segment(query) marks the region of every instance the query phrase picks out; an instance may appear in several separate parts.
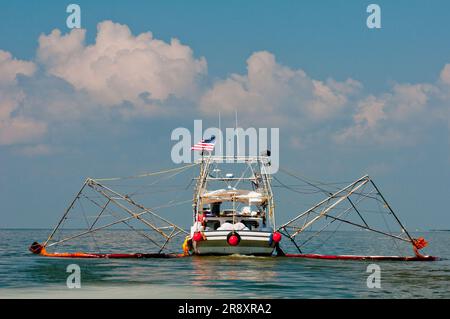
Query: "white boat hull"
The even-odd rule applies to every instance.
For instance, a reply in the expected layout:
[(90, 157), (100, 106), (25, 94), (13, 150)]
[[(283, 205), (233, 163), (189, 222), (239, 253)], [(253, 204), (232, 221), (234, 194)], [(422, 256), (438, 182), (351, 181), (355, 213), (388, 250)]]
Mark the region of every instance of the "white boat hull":
[(239, 245), (233, 246), (227, 243), (227, 237), (231, 231), (208, 231), (204, 233), (204, 240), (198, 241), (199, 242), (193, 241), (194, 254), (199, 255), (230, 255), (234, 254), (262, 256), (271, 256), (274, 250), (275, 244), (271, 240), (272, 233), (268, 232), (252, 231), (235, 231), (240, 237)]

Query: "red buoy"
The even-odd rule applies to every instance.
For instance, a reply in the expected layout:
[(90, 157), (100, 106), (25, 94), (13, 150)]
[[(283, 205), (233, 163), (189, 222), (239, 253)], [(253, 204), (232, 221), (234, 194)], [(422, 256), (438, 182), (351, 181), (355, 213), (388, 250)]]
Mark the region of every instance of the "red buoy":
[(33, 242), (31, 246), (29, 248), (30, 251), (35, 254), (40, 254), (42, 250), (44, 247), (40, 244), (37, 242)]
[(202, 239), (203, 241), (203, 237), (201, 233), (199, 232), (195, 232), (192, 239), (197, 242), (201, 241)]
[(237, 246), (239, 243), (239, 238), (235, 235), (234, 234), (230, 236), (228, 240), (229, 245), (233, 246)]
[(274, 232), (272, 238), (272, 240), (276, 243), (280, 242), (282, 237), (282, 235), (278, 232)]

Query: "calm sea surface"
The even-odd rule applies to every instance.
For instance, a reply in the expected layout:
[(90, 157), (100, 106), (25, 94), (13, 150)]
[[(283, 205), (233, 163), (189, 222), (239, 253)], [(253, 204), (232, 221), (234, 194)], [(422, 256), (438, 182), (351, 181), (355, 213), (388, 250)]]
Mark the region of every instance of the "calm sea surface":
[[(450, 298), (450, 232), (433, 232), (414, 234), (414, 236), (423, 236), (431, 243), (426, 253), (448, 259), (435, 262), (377, 262), (381, 269), (381, 288), (367, 288), (367, 266), (372, 262), (358, 261), (335, 261), (286, 258), (252, 257), (194, 257), (174, 259), (98, 260), (76, 259), (52, 259), (33, 255), (26, 250), (32, 241), (45, 239), (50, 230), (0, 230), (0, 298), (189, 298)], [(333, 244), (336, 250), (328, 253), (338, 253), (341, 246), (351, 250), (360, 246), (362, 239), (371, 241), (370, 234), (355, 232), (343, 232), (336, 234)], [(112, 242), (118, 252), (124, 247), (131, 248), (138, 252), (145, 252), (145, 245), (141, 242), (127, 242), (126, 231), (116, 230), (111, 236), (118, 239)], [(68, 289), (66, 285), (67, 276), (66, 269), (68, 265), (75, 263), (81, 267), (81, 289)]]

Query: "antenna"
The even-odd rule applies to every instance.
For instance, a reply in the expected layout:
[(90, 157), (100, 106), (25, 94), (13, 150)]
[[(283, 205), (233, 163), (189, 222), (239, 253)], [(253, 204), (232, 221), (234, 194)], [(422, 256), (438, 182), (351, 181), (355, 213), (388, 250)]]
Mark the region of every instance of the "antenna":
[(238, 122), (237, 109), (235, 109), (235, 129), (237, 141), (237, 156), (239, 156), (239, 143), (238, 126)]
[(221, 117), (220, 110), (218, 114), (218, 119), (219, 133), (221, 138), (220, 139), (220, 143), (219, 148), (220, 146), (220, 153), (219, 151), (220, 156), (223, 156), (222, 150), (223, 136), (221, 129)]

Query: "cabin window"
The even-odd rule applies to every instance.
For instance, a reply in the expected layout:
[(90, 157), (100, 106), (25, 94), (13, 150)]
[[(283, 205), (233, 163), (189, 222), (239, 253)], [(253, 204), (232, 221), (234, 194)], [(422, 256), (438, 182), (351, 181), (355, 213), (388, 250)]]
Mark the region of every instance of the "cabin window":
[(251, 220), (241, 220), (241, 224), (242, 223), (248, 228), (251, 230), (259, 228), (259, 223), (257, 221)]
[(220, 227), (220, 221), (216, 220), (208, 220), (210, 221), (206, 221), (206, 227), (210, 229), (211, 230), (215, 230)]
[(216, 202), (218, 203), (214, 203), (210, 204), (211, 208), (211, 214), (214, 216), (219, 216), (220, 212), (220, 210), (221, 202)]

